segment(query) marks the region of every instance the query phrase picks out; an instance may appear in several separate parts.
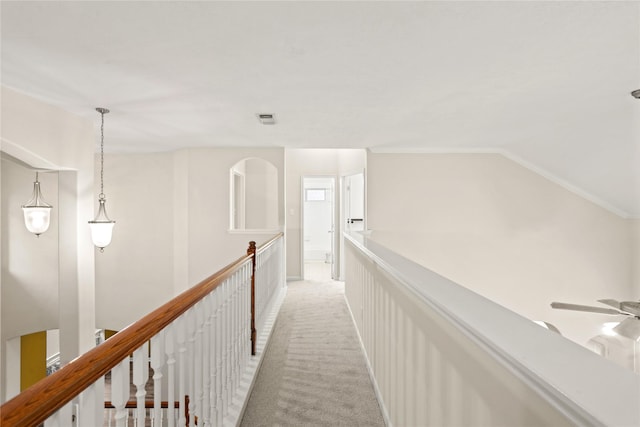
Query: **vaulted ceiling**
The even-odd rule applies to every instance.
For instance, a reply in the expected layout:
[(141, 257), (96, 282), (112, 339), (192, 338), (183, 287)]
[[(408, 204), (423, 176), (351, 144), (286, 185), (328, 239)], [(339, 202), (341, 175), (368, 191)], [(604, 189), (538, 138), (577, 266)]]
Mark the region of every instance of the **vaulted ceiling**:
[[(640, 2), (455, 2), (362, 2), (68, 1), (1, 1), (0, 8), (1, 28), (1, 84), (98, 122), (94, 107), (107, 107), (112, 111), (105, 119), (106, 150), (116, 152), (150, 152), (209, 146), (368, 148), (379, 151), (470, 152), (501, 152), (624, 216), (640, 216), (640, 102), (629, 94), (640, 87)], [(277, 125), (261, 125), (257, 113), (275, 113)]]

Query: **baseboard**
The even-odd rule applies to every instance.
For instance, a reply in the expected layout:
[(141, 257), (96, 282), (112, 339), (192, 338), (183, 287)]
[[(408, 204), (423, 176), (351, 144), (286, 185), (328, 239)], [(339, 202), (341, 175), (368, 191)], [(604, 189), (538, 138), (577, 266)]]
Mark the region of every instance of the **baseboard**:
[(286, 279), (287, 282), (298, 281), (300, 281), (305, 280), (302, 277), (298, 276), (288, 276)]
[(374, 390), (384, 421), (386, 426), (392, 427), (387, 409), (385, 405), (371, 365), (362, 339), (359, 331), (351, 308), (347, 297), (345, 292), (344, 298), (356, 332), (361, 348), (362, 352), (364, 356), (366, 365)]

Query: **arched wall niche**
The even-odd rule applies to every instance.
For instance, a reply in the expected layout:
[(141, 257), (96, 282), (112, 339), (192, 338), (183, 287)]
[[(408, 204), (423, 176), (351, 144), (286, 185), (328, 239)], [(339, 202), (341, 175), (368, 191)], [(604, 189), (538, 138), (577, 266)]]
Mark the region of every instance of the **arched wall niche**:
[(230, 221), (230, 230), (234, 231), (251, 230), (275, 230), (279, 229), (278, 210), (278, 170), (272, 163), (260, 158), (250, 157), (239, 161), (230, 168), (230, 199), (229, 203)]

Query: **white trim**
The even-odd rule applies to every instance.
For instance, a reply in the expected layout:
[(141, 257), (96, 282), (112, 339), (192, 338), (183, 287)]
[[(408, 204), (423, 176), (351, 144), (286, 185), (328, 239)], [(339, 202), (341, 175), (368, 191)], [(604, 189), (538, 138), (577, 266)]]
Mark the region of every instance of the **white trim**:
[(467, 148), (451, 149), (429, 148), (376, 148), (370, 149), (372, 153), (383, 154), (498, 154), (543, 177), (566, 190), (571, 192), (590, 202), (595, 204), (624, 219), (640, 219), (640, 214), (633, 214), (617, 207), (595, 195), (575, 185), (543, 168), (539, 167), (503, 148), (495, 148), (487, 147), (485, 148)]
[(629, 219), (640, 218), (640, 214), (634, 215), (621, 209), (583, 189), (576, 186), (546, 170), (535, 165), (512, 153), (507, 151), (503, 151), (498, 153), (518, 164), (536, 173), (550, 181), (575, 194), (625, 219)]
[(359, 341), (362, 353), (364, 357), (368, 373), (373, 386), (377, 401), (386, 426), (392, 427), (387, 408), (385, 406), (383, 397), (376, 380), (374, 372), (371, 365), (362, 339), (359, 331), (347, 297), (345, 292), (344, 298), (355, 330)]
[(270, 234), (279, 233), (283, 230), (276, 228), (274, 229), (229, 229), (226, 231), (230, 234)]
[(5, 153), (34, 169), (55, 171), (68, 170), (74, 170), (76, 169), (59, 166), (49, 161), (37, 154), (24, 148), (20, 145), (1, 136), (0, 141), (0, 150)]

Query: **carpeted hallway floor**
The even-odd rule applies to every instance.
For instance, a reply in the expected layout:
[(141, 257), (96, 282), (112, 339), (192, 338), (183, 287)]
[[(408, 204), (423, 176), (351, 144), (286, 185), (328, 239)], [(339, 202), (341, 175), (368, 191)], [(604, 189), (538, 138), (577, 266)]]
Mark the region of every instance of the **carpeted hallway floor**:
[(385, 426), (367, 370), (361, 348), (344, 297), (344, 282), (311, 280), (291, 282), (260, 371), (246, 409), (241, 425), (246, 427), (263, 426)]

